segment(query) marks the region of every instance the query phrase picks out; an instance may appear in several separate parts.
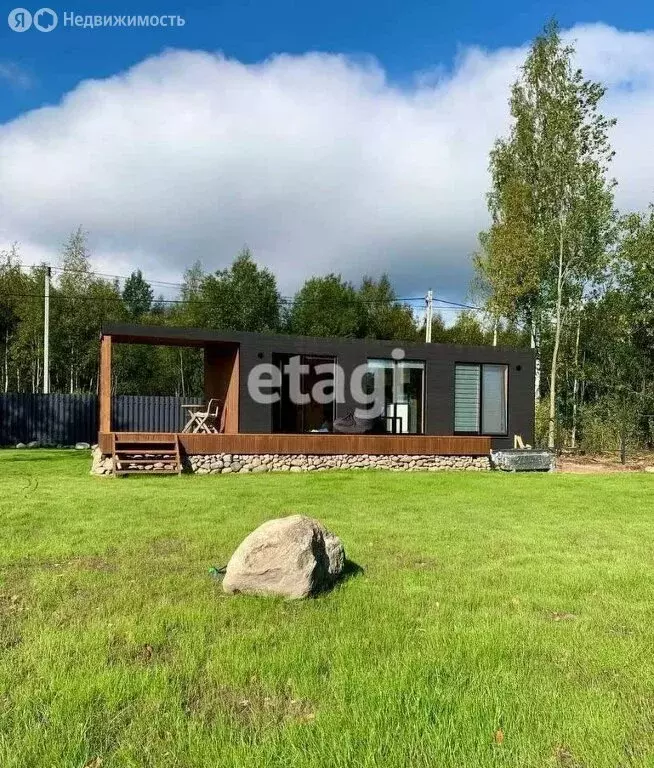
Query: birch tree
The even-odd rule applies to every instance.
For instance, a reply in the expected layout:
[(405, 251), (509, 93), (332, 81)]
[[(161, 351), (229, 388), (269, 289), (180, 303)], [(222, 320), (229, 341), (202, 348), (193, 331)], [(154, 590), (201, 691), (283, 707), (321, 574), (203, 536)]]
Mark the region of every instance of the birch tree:
[(557, 382), (562, 334), (589, 287), (601, 279), (606, 263), (606, 254), (613, 232), (613, 181), (608, 178), (608, 167), (613, 155), (607, 135), (614, 121), (603, 116), (598, 108), (606, 89), (601, 84), (585, 80), (581, 71), (573, 66), (574, 47), (563, 44), (555, 21), (534, 42), (510, 95), (512, 123), (508, 137), (497, 140), (490, 156), (492, 187), (488, 200), (493, 225), (481, 238), (482, 248), (476, 259), (476, 266), (491, 289), (490, 303), (512, 318), (517, 316), (530, 325), (538, 359), (544, 323), (550, 324), (553, 342), (549, 374), (549, 410), (548, 447), (555, 445)]

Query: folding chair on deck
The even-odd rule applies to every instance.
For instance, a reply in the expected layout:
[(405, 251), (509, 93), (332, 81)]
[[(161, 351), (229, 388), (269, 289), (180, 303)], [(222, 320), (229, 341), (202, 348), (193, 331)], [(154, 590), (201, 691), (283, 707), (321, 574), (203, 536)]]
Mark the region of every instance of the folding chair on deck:
[(205, 411), (196, 413), (196, 426), (193, 432), (209, 434), (218, 432), (217, 426), (220, 413), (221, 403), (220, 399), (212, 398), (209, 402)]

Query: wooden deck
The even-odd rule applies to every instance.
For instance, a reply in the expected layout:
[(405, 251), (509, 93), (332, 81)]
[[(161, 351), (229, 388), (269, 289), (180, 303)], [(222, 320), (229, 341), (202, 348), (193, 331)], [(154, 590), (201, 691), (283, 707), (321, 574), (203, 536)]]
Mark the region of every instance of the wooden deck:
[(99, 445), (103, 453), (112, 454), (112, 434), (123, 444), (132, 442), (136, 443), (159, 442), (178, 438), (181, 449), (188, 455), (202, 455), (224, 453), (249, 454), (312, 454), (329, 455), (333, 454), (370, 455), (458, 455), (481, 456), (490, 454), (491, 442), (490, 437), (470, 436), (398, 435), (291, 434), (204, 434), (124, 432), (117, 433), (101, 432), (99, 436)]

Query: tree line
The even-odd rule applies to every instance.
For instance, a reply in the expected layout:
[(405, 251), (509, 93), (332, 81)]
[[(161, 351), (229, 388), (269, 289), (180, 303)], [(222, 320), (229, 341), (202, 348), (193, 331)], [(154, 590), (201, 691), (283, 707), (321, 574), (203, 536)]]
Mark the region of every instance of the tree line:
[[(383, 339), (411, 342), (424, 340), (425, 329), (413, 307), (399, 300), (388, 277), (364, 277), (357, 286), (335, 274), (309, 278), (293, 297), (282, 297), (274, 273), (258, 265), (248, 248), (239, 253), (228, 268), (207, 274), (198, 263), (188, 268), (173, 298), (155, 295), (154, 288), (137, 269), (126, 280), (112, 279), (95, 273), (85, 231), (80, 227), (66, 240), (53, 275), (50, 303), (50, 383), (52, 392), (93, 393), (98, 388), (99, 334), (102, 323), (119, 322), (314, 336)], [(3, 392), (41, 392), (43, 387), (44, 265), (28, 270), (22, 266), (19, 245), (0, 254), (0, 349)], [(119, 345), (115, 350), (113, 389), (118, 394), (202, 395), (202, 354), (194, 349)], [(436, 314), (432, 328), (433, 341), (467, 344), (491, 344), (494, 334), (482, 317), (464, 309), (452, 324)], [(499, 327), (499, 344), (524, 345), (529, 339), (517, 324), (506, 321)]]

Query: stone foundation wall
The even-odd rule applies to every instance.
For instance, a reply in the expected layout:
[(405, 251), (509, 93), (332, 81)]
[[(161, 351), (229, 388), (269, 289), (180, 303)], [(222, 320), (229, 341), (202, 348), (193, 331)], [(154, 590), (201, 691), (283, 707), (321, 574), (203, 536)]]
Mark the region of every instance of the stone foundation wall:
[(96, 444), (92, 448), (92, 460), (91, 475), (111, 475), (112, 471), (112, 461), (111, 457), (103, 455), (100, 449)]
[(257, 455), (217, 454), (204, 456), (194, 455), (186, 458), (187, 470), (199, 474), (240, 473), (278, 471), (300, 472), (305, 471), (321, 471), (332, 469), (375, 468), (396, 471), (426, 471), (453, 470), (482, 471), (491, 469), (489, 457), (414, 455), (289, 455), (267, 454)]
[[(192, 455), (184, 458), (184, 471), (200, 474), (256, 473), (286, 471), (294, 472), (313, 471), (324, 471), (330, 469), (343, 469), (374, 468), (395, 471), (438, 471), (451, 470), (482, 471), (491, 469), (489, 457), (416, 455), (293, 455), (270, 454), (252, 455), (229, 454), (216, 454), (212, 455)], [(103, 456), (99, 448), (95, 445), (92, 452), (92, 463), (91, 474), (103, 476), (112, 475), (112, 457)], [(152, 457), (152, 465), (144, 466), (144, 474), (150, 469), (157, 469), (157, 457)], [(147, 452), (142, 456), (147, 459)]]

